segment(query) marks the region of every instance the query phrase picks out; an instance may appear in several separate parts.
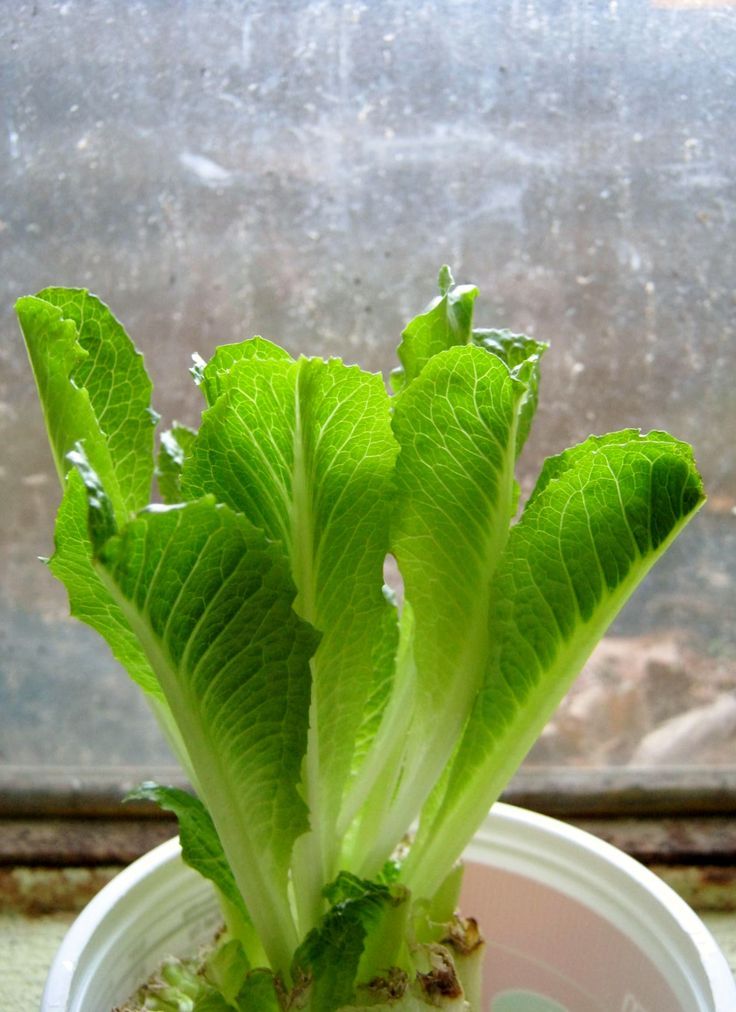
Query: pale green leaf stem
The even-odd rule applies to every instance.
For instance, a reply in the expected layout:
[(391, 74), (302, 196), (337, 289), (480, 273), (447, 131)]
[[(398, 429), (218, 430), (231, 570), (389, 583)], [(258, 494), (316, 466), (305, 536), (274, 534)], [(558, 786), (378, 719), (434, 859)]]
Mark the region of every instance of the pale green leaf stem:
[(491, 580), (506, 539), (514, 494), (514, 469), (519, 408), (526, 389), (499, 358), (473, 346), (461, 346), (437, 354), (397, 399), (392, 423), (400, 451), (396, 467), (391, 543), (404, 580), (406, 601), (411, 604), (414, 624), (413, 663), (416, 674), (411, 722), (405, 736), (405, 752), (398, 790), (382, 820), (366, 820), (365, 831), (355, 843), (354, 859), (365, 876), (374, 873), (406, 831), (450, 757), (479, 687), (489, 644), (487, 618)]

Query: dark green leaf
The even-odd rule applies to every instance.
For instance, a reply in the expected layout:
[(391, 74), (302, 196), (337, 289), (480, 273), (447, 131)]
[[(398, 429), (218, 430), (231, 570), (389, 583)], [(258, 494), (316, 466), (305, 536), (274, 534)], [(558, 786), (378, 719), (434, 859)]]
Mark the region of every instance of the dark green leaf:
[(258, 968), (250, 971), (236, 999), (237, 1012), (281, 1012), (281, 1006), (278, 999), (273, 975), (268, 969)]
[(167, 787), (151, 782), (144, 782), (127, 796), (127, 800), (149, 800), (176, 815), (179, 825), (179, 832), (183, 859), (188, 865), (213, 882), (228, 900), (239, 909), (244, 918), (249, 917), (223, 850), (217, 831), (208, 812), (199, 799), (177, 788)]

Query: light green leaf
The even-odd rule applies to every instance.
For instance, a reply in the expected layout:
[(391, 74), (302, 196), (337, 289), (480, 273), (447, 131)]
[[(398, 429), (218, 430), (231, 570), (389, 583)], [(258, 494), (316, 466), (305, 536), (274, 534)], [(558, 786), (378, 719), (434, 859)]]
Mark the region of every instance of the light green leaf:
[(442, 804), (432, 806), (434, 818), (423, 824), (402, 872), (402, 880), (423, 895), (437, 887), (440, 873), (455, 858), (524, 757), (615, 615), (661, 554), (705, 500), (690, 447), (659, 431), (644, 435), (628, 430), (590, 439), (547, 462), (520, 522), (514, 527), (496, 573), (490, 609), (490, 651), (482, 686), (444, 787)]
[[(366, 852), (379, 834), (395, 798), (396, 787), (402, 778), (407, 749), (407, 733), (411, 724), (418, 690), (414, 654), (415, 628), (411, 603), (404, 600), (400, 622), (399, 642), (395, 650), (395, 662), (392, 680), (386, 690), (389, 694), (385, 701), (379, 697), (380, 705), (373, 706), (373, 696), (366, 708), (366, 718), (356, 741), (356, 768), (343, 802), (337, 827), (338, 834), (343, 840), (343, 866), (359, 868)], [(405, 831), (412, 820), (411, 814), (405, 813), (396, 820)], [(381, 873), (377, 864), (371, 875)], [(382, 865), (384, 870), (390, 865), (390, 860)]]
[(455, 286), (449, 267), (445, 266), (440, 269), (439, 281), (440, 295), (431, 302), (425, 311), (410, 322), (402, 333), (402, 339), (397, 352), (402, 367), (392, 372), (392, 384), (395, 391), (400, 392), (417, 377), (430, 359), (440, 352), (457, 345), (465, 345), (470, 342), (472, 333), (473, 305), (479, 291), (475, 286), (467, 285)]
[(93, 566), (89, 531), (87, 494), (84, 482), (78, 470), (73, 468), (66, 477), (64, 495), (57, 514), (54, 539), (55, 551), (48, 564), (51, 571), (65, 586), (69, 597), (70, 613), (96, 630), (107, 642), (115, 658), (147, 694), (163, 703), (163, 697), (157, 679), (139, 642), (122, 612), (100, 580)]
[(219, 346), (208, 363), (205, 363), (197, 357), (192, 373), (197, 383), (201, 388), (207, 404), (212, 407), (223, 392), (234, 384), (229, 378), (230, 370), (244, 360), (252, 359), (282, 361), (293, 361), (292, 357), (281, 347), (259, 336), (256, 336), (245, 341)]
[(504, 361), (514, 377), (522, 381), (527, 388), (521, 405), (517, 436), (516, 452), (519, 456), (529, 434), (538, 403), (541, 358), (548, 347), (547, 343), (505, 330), (498, 330), (475, 328), (472, 333), (473, 342)]
[(186, 457), (190, 454), (197, 431), (175, 422), (170, 429), (162, 433), (157, 461), (156, 474), (159, 491), (163, 502), (171, 505), (184, 501), (180, 486), (181, 474)]
[(234, 1006), (229, 1002), (225, 998), (219, 991), (209, 990), (199, 995), (193, 1004), (191, 1012), (234, 1012)]
[(68, 461), (74, 466), (84, 485), (88, 515), (87, 531), (91, 547), (93, 552), (117, 532), (113, 504), (95, 472), (91, 466), (80, 442), (67, 456)]
[(383, 613), (383, 630), (377, 637), (373, 646), (371, 665), (374, 675), (372, 683), (366, 702), (361, 723), (357, 731), (352, 760), (352, 771), (357, 777), (375, 739), (387, 703), (394, 685), (397, 658), (399, 618), (395, 602), (391, 594), (384, 587), (384, 594), (390, 605)]
[(334, 830), (342, 794), (351, 772), (354, 749), (368, 702), (383, 691), (384, 668), (373, 666), (378, 655), (391, 655), (396, 639), (395, 610), (382, 594), (382, 568), (387, 549), (390, 484), (396, 449), (390, 427), (388, 398), (381, 378), (335, 361), (291, 358), (251, 355), (218, 372), (220, 394), (214, 406), (206, 412), (181, 482), (186, 497), (209, 493), (246, 516), (282, 547), (298, 591), (295, 609), (323, 635), (312, 664), (313, 692), (309, 747), (304, 773), (305, 793), (315, 834), (300, 843), (297, 901), (305, 930), (315, 922), (322, 907), (320, 887), (336, 873), (340, 842)]
[(218, 943), (213, 952), (208, 955), (202, 972), (207, 981), (220, 992), (225, 999), (231, 1003), (235, 1001), (242, 987), (251, 965), (239, 940), (234, 937), (227, 941)]
[(16, 307), (37, 384), (56, 464), (61, 481), (70, 468), (65, 456), (81, 441), (86, 455), (112, 502), (119, 522), (149, 501), (153, 467), (153, 429), (158, 417), (150, 408), (151, 386), (142, 359), (118, 321), (103, 303), (83, 289), (47, 288), (37, 295), (19, 299)]
[(227, 384), (226, 392), (221, 389), (214, 406), (204, 412), (198, 435), (182, 474), (182, 490), (187, 500), (209, 493), (248, 517), (254, 525), (264, 530), (269, 537), (282, 543), (290, 555), (292, 535), (292, 488), (295, 465), (295, 394), (298, 365), (292, 361), (263, 362), (257, 359), (244, 359), (238, 369), (217, 373), (218, 384)]
[(377, 838), (355, 845), (365, 850), (362, 874), (373, 875), (403, 835), (451, 755), (480, 685), (489, 646), (487, 618), (491, 580), (507, 537), (514, 490), (514, 464), (519, 411), (525, 391), (524, 384), (513, 378), (503, 361), (474, 346), (453, 348), (435, 356), (397, 399), (392, 426), (401, 450), (396, 466), (392, 544), (404, 581), (406, 598), (414, 615), (413, 659), (416, 671), (414, 710), (407, 736), (404, 766), (392, 814), (371, 829)]
[(309, 659), (317, 645), (317, 636), (291, 609), (295, 589), (279, 552), (243, 517), (207, 498), (179, 507), (158, 507), (144, 512), (104, 546), (98, 557), (97, 569), (141, 641), (185, 742), (197, 777), (199, 795), (209, 811), (238, 886), (274, 968), (287, 970), (297, 939), (287, 896), (287, 871), (294, 841), (307, 827), (306, 808), (297, 791), (301, 763), (306, 747), (310, 689)]
[(19, 300), (16, 306), (46, 421), (50, 443), (64, 493), (55, 526), (55, 551), (48, 568), (67, 587), (71, 613), (105, 637), (115, 657), (146, 692), (160, 699), (156, 678), (125, 618), (101, 583), (92, 566), (88, 521), (87, 497), (80, 473), (72, 467), (71, 453), (78, 464), (90, 463), (85, 473), (97, 481), (111, 507), (107, 518), (94, 514), (108, 532), (114, 516), (119, 524), (148, 502), (153, 468), (153, 429), (157, 415), (150, 408), (151, 386), (141, 357), (123, 329), (104, 304), (84, 290), (52, 288)]

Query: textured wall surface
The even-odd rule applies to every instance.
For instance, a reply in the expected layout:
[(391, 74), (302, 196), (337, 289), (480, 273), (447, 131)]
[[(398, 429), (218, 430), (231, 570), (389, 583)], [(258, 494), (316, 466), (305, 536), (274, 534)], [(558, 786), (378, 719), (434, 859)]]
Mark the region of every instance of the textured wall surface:
[[(479, 283), (478, 323), (523, 330), (550, 341), (538, 425), (523, 462), (527, 487), (543, 457), (589, 434), (630, 424), (667, 428), (695, 444), (711, 497), (710, 511), (687, 535), (655, 590), (630, 613), (628, 631), (703, 622), (701, 637), (735, 669), (734, 573), (727, 560), (734, 535), (736, 398), (734, 380), (736, 162), (733, 63), (736, 40), (736, 7), (716, 4), (560, 3), (547, 0), (493, 4), (471, 0), (359, 3), (210, 0), (191, 5), (165, 0), (69, 0), (9, 5), (0, 24), (0, 173), (0, 423), (3, 524), (0, 540), (0, 720), (0, 761), (128, 762), (142, 755), (163, 761), (165, 754), (142, 706), (91, 634), (67, 626), (65, 598), (34, 558), (51, 551), (51, 518), (58, 493), (33, 386), (12, 315), (13, 299), (51, 283), (89, 286), (109, 303), (146, 354), (165, 420), (194, 421), (200, 405), (187, 373), (188, 355), (257, 332), (281, 340), (294, 352), (334, 354), (388, 372), (401, 326), (432, 297), (438, 265), (449, 262), (458, 278)], [(117, 731), (122, 706), (137, 735)]]

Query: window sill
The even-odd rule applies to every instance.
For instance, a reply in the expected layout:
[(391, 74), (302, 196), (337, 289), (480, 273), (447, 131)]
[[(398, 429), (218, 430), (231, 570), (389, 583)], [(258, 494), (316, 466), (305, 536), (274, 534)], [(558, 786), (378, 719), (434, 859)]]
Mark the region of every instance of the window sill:
[[(6, 968), (0, 979), (0, 1008), (37, 1008), (49, 962), (77, 911), (123, 866), (176, 832), (176, 821), (147, 804), (122, 805), (120, 799), (146, 775), (137, 770), (44, 770), (0, 767), (0, 965)], [(562, 818), (614, 844), (645, 863), (698, 911), (717, 939), (736, 974), (736, 776), (734, 769), (668, 770), (649, 771), (629, 770), (526, 769), (516, 776), (503, 800)], [(180, 773), (159, 770), (159, 779), (180, 784)]]

